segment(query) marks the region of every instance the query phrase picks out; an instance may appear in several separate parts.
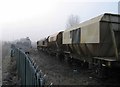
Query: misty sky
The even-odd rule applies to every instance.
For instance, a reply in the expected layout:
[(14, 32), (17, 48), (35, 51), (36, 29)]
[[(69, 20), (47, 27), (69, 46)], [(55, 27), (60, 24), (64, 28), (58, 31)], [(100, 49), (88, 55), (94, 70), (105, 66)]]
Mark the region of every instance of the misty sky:
[(111, 13), (118, 13), (118, 1), (120, 0), (106, 0), (106, 2), (103, 1), (105, 0), (97, 0), (100, 2), (96, 2), (92, 0), (92, 2), (88, 1), (81, 2), (80, 0), (18, 0), (1, 0), (0, 3), (0, 41), (1, 39), (6, 41), (6, 40), (10, 41), (29, 36), (32, 41), (36, 41), (62, 30), (65, 30), (67, 21), (70, 15), (75, 15), (79, 16), (81, 22), (92, 18), (93, 17), (97, 16), (106, 12)]

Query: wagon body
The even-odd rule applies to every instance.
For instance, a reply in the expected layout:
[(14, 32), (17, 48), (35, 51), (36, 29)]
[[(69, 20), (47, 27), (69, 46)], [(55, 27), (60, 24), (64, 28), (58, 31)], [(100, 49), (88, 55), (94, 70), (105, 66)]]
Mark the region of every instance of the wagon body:
[(64, 45), (68, 46), (69, 49), (65, 49), (68, 51), (69, 50), (71, 54), (76, 56), (76, 58), (83, 60), (89, 60), (89, 58), (93, 58), (92, 57), (108, 61), (119, 61), (120, 59), (120, 15), (106, 13), (104, 14), (99, 16), (82, 23), (69, 29), (67, 29), (63, 32), (63, 36), (62, 40)]
[(43, 39), (42, 39), (38, 41), (37, 42), (37, 49), (40, 50), (45, 50), (47, 48), (48, 44), (48, 40), (45, 38)]
[(63, 47), (62, 42), (62, 35), (63, 31), (59, 32), (49, 36), (48, 41), (48, 48), (49, 52), (53, 53), (57, 54), (55, 53), (60, 53), (62, 49), (62, 45)]

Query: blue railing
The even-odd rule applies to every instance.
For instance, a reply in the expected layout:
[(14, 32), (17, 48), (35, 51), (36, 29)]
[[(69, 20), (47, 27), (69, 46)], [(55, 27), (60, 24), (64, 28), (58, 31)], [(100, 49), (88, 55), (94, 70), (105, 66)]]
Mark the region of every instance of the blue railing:
[(14, 57), (15, 57), (16, 61), (17, 68), (18, 76), (21, 80), (21, 85), (27, 86), (25, 85), (31, 85), (35, 87), (43, 87), (44, 86), (46, 81), (45, 80), (45, 76), (47, 76), (43, 74), (41, 70), (38, 70), (38, 66), (37, 68), (33, 60), (31, 60), (27, 54), (24, 53), (26, 52), (24, 52), (20, 49), (15, 46), (16, 45), (11, 45), (11, 56)]

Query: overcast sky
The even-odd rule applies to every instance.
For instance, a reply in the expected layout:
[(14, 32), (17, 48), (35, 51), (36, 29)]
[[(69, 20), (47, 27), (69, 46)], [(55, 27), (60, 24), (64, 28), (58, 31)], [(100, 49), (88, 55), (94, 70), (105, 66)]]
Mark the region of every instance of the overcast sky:
[(99, 0), (96, 2), (92, 0), (92, 1), (89, 0), (89, 2), (86, 0), (83, 2), (79, 0), (1, 0), (0, 3), (0, 40), (10, 41), (29, 36), (32, 41), (36, 41), (62, 30), (65, 30), (66, 28), (66, 23), (68, 19), (71, 14), (79, 16), (81, 22), (85, 21), (92, 18), (93, 17), (97, 16), (106, 12), (113, 13), (118, 13), (118, 1), (120, 0)]

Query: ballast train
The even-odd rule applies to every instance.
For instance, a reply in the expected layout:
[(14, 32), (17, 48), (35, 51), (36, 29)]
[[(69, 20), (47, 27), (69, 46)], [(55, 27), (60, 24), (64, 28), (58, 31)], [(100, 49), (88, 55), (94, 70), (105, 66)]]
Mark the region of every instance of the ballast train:
[(42, 40), (37, 41), (37, 46), (38, 50), (42, 50), (52, 54), (54, 54), (60, 57), (61, 58), (66, 58), (69, 60), (73, 59), (77, 59), (88, 63), (89, 67), (95, 65), (99, 65), (99, 67), (109, 67), (120, 66), (120, 15), (118, 14), (105, 13), (101, 15), (84, 22), (78, 25), (57, 33), (49, 36), (46, 38)]

